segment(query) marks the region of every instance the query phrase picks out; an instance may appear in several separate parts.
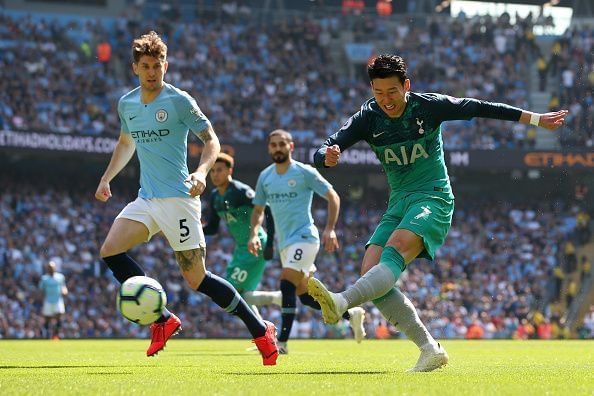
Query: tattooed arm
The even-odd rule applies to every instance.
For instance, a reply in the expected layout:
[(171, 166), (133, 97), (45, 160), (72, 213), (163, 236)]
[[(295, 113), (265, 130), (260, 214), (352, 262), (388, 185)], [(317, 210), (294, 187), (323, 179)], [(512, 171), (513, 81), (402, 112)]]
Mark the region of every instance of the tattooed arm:
[(202, 194), (206, 186), (206, 176), (214, 164), (217, 157), (220, 151), (220, 143), (212, 127), (209, 125), (197, 134), (204, 144), (199, 165), (195, 172), (189, 175), (186, 180), (191, 183), (190, 191), (190, 195), (194, 197)]

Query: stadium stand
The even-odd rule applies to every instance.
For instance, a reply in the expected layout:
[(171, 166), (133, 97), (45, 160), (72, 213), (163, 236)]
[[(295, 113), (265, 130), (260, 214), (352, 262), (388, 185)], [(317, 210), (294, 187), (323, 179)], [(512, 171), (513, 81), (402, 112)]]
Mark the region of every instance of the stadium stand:
[[(97, 19), (6, 11), (0, 14), (0, 63), (5, 77), (0, 83), (0, 128), (11, 130), (117, 136), (119, 129), (116, 107), (118, 97), (138, 83), (130, 68), (129, 42), (138, 33), (156, 28), (171, 43), (169, 57), (171, 65), (167, 80), (192, 94), (212, 121), (223, 142), (260, 142), (269, 126), (288, 128), (299, 140), (318, 141), (337, 130), (370, 94), (362, 65), (357, 66), (358, 73), (347, 72), (342, 48), (350, 42), (375, 44), (376, 50), (396, 51), (408, 60), (414, 90), (443, 92), (455, 96), (471, 96), (528, 107), (532, 88), (528, 77), (535, 66), (539, 51), (530, 32), (531, 19), (519, 20), (512, 25), (506, 15), (496, 18), (424, 18), (405, 23), (374, 22), (368, 16), (298, 17), (271, 18), (272, 22), (261, 24), (257, 18), (212, 18), (205, 14), (190, 22), (183, 18), (173, 24), (163, 13), (153, 13), (157, 21), (105, 17)], [(562, 145), (591, 144), (592, 118), (592, 31), (585, 28), (571, 31), (561, 39), (559, 56), (548, 61), (552, 80), (559, 80), (559, 106), (571, 106), (573, 116), (563, 135)], [(534, 148), (536, 136), (534, 129), (491, 120), (446, 123), (444, 127), (444, 145), (450, 149)], [(340, 27), (347, 23), (353, 28), (346, 37)], [(101, 49), (102, 61), (96, 60)], [(385, 37), (397, 37), (389, 42)]]
[[(568, 336), (563, 330), (564, 324), (558, 310), (540, 306), (548, 297), (555, 301), (560, 298), (551, 293), (552, 272), (560, 266), (567, 274), (567, 256), (562, 249), (568, 240), (576, 241), (576, 207), (566, 202), (543, 203), (525, 202), (508, 203), (485, 200), (457, 210), (452, 230), (434, 262), (419, 260), (412, 264), (400, 280), (400, 285), (413, 301), (433, 334), (440, 338), (461, 338), (479, 335), (483, 338), (558, 338)], [(99, 258), (98, 248), (111, 222), (125, 201), (114, 197), (107, 206), (88, 198), (88, 194), (54, 186), (43, 182), (35, 184), (16, 179), (3, 181), (5, 187), (0, 202), (0, 211), (6, 221), (0, 222), (0, 268), (2, 293), (0, 297), (0, 338), (37, 338), (44, 337), (37, 284), (46, 262), (52, 258), (66, 276), (68, 289), (62, 337), (77, 338), (147, 336), (147, 328), (128, 323), (118, 313), (115, 306), (116, 282)], [(149, 275), (159, 280), (167, 289), (169, 305), (185, 323), (181, 337), (248, 337), (238, 320), (230, 320), (211, 302), (187, 289), (179, 274), (173, 255), (164, 239), (157, 237), (132, 252)], [(338, 225), (342, 247), (336, 255), (323, 254), (318, 257), (319, 276), (335, 289), (343, 288), (357, 278), (365, 243), (383, 211), (375, 202), (362, 201), (355, 204), (346, 204)], [(325, 326), (317, 313), (301, 310), (295, 330), (295, 337), (342, 337), (349, 325)], [(231, 237), (223, 230), (222, 236), (208, 241), (208, 268), (215, 273), (222, 274), (234, 248)], [(276, 290), (280, 269), (277, 257), (266, 270), (261, 289)], [(367, 322), (368, 334), (375, 334), (386, 325), (378, 311), (370, 305), (370, 315)], [(279, 309), (262, 307), (261, 313), (274, 322), (280, 319)], [(314, 212), (318, 224), (323, 224), (324, 210), (316, 205)], [(590, 327), (591, 318), (587, 317), (583, 323)]]

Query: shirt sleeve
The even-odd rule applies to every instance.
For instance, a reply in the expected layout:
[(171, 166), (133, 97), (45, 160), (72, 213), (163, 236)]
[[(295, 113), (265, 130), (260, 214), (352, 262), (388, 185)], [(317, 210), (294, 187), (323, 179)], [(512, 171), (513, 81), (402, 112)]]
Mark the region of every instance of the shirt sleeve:
[(325, 168), (325, 157), (327, 148), (336, 144), (340, 147), (341, 152), (347, 149), (359, 141), (365, 139), (369, 129), (367, 119), (361, 109), (360, 111), (351, 116), (339, 131), (330, 136), (314, 154), (314, 166), (317, 168)]
[(209, 208), (210, 208), (209, 214), (207, 222), (203, 227), (203, 233), (206, 235), (212, 235), (217, 234), (220, 222), (220, 218), (214, 207), (214, 191), (210, 198), (210, 204)]
[(267, 243), (269, 246), (273, 244), (274, 240), (275, 230), (274, 221), (270, 207), (267, 205), (265, 208), (265, 213), (264, 211), (265, 217), (266, 231), (268, 236)]
[(460, 98), (439, 94), (430, 93), (422, 95), (428, 102), (432, 112), (439, 121), (460, 120), (469, 120), (475, 117), (479, 117), (512, 121), (519, 121), (522, 111), (521, 109), (502, 103), (491, 102), (470, 98)]
[(130, 131), (126, 122), (123, 106), (124, 108), (124, 106), (122, 98), (119, 99), (117, 108), (118, 110), (118, 115), (120, 120), (121, 126), (121, 131), (128, 134), (130, 133)]
[(255, 192), (251, 187), (247, 186), (243, 186), (239, 189), (240, 195), (239, 193), (238, 204), (241, 205), (245, 205), (252, 206), (253, 204), (253, 200), (255, 196)]
[(305, 172), (304, 173), (306, 185), (319, 195), (323, 197), (327, 194), (330, 189), (332, 189), (332, 185), (320, 174), (318, 170), (309, 166), (303, 168)]
[(264, 206), (265, 206), (267, 202), (266, 195), (263, 184), (263, 173), (261, 173), (256, 184), (255, 195), (252, 201), (253, 205)]
[(210, 125), (210, 122), (206, 116), (204, 115), (194, 99), (188, 95), (183, 95), (181, 100), (179, 102), (180, 104), (178, 110), (180, 117), (181, 121), (196, 135)]

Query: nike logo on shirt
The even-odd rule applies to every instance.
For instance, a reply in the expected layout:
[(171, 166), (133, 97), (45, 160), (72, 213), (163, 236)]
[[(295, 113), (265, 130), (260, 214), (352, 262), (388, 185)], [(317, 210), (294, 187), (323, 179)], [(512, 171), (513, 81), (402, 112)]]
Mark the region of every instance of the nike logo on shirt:
[(137, 115), (133, 116), (130, 116), (129, 119), (130, 121), (137, 117)]
[(376, 138), (385, 133), (385, 131), (384, 131), (377, 133), (378, 134), (374, 133), (372, 134), (373, 138)]
[(183, 239), (180, 238), (179, 242), (182, 243), (183, 243), (190, 239), (189, 235), (187, 238)]

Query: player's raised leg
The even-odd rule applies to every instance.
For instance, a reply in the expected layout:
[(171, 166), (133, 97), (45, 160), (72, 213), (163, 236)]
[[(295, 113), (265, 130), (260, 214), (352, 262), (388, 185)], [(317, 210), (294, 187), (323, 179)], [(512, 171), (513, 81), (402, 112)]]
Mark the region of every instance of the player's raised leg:
[(379, 264), (373, 267), (342, 293), (332, 293), (318, 280), (310, 280), (308, 288), (313, 297), (319, 302), (322, 308), (324, 318), (327, 323), (336, 323), (342, 314), (348, 309), (383, 296), (391, 290), (408, 263), (418, 256), (424, 247), (421, 238), (409, 230), (403, 229), (398, 229), (393, 232), (381, 254)]

